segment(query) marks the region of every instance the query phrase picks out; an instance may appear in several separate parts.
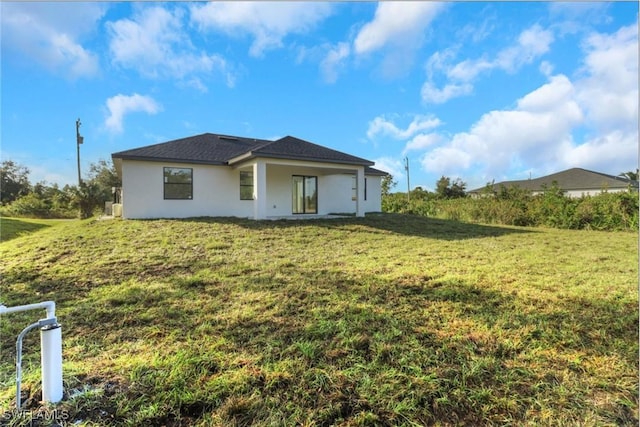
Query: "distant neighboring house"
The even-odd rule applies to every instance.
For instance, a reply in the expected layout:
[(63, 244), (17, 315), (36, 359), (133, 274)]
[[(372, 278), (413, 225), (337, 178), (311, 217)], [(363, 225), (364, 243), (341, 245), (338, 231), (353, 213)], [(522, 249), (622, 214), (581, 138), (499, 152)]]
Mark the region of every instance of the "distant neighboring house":
[[(638, 181), (634, 181), (623, 177), (610, 175), (579, 168), (574, 168), (538, 178), (525, 180), (507, 181), (492, 184), (493, 190), (497, 191), (503, 186), (507, 188), (512, 187), (516, 187), (531, 191), (533, 195), (543, 193), (545, 187), (550, 188), (555, 181), (558, 185), (568, 197), (578, 197), (598, 194), (604, 191), (611, 192), (615, 192), (628, 191), (630, 188), (636, 191), (638, 190)], [(481, 187), (467, 192), (473, 196), (477, 196), (481, 195), (486, 191), (486, 187)]]
[(374, 162), (289, 136), (274, 141), (206, 133), (199, 135), (114, 153), (112, 157), (117, 172), (122, 181), (122, 217), (127, 218), (177, 218), (207, 216), (230, 216), (262, 219), (295, 216), (305, 217), (335, 213), (354, 213), (358, 216), (381, 210), (381, 180), (386, 173), (373, 168)]

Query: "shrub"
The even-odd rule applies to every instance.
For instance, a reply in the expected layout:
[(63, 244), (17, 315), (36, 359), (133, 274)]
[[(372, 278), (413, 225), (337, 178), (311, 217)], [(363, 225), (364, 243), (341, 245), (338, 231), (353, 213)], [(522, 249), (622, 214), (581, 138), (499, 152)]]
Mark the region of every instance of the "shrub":
[(6, 216), (32, 218), (72, 218), (76, 216), (76, 212), (72, 207), (60, 200), (55, 198), (49, 198), (35, 192), (32, 192), (17, 199), (13, 202), (2, 209), (2, 215)]
[(422, 200), (412, 199), (407, 203), (406, 194), (398, 193), (383, 196), (382, 205), (385, 212), (405, 213), (461, 221), (521, 226), (546, 226), (555, 228), (607, 230), (638, 230), (638, 217), (639, 205), (637, 192), (603, 193), (593, 196), (584, 196), (580, 198), (568, 198), (555, 184), (540, 195), (533, 196), (526, 190), (514, 188), (504, 188), (480, 198), (441, 199), (429, 198)]
[(12, 216), (40, 218), (45, 218), (49, 216), (50, 205), (36, 193), (30, 193), (18, 198), (10, 204), (7, 210)]
[(576, 220), (579, 224), (579, 228), (583, 228), (601, 230), (632, 230), (638, 228), (638, 199), (637, 194), (624, 192), (625, 193), (603, 193), (597, 196), (587, 197), (582, 198), (576, 208), (575, 212)]

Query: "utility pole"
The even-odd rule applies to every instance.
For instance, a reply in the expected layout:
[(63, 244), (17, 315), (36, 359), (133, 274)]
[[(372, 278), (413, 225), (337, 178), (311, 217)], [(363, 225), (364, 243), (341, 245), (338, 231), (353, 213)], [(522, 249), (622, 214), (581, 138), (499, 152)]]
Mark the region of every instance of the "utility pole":
[(79, 129), (81, 125), (80, 118), (78, 118), (76, 122), (77, 145), (77, 158), (78, 180), (78, 185), (81, 186), (82, 182), (81, 178), (80, 159), (80, 146), (83, 142), (83, 137), (79, 134)]
[(408, 157), (405, 157), (405, 168), (407, 176), (407, 200), (409, 203), (410, 199), (410, 186), (409, 167), (409, 161)]

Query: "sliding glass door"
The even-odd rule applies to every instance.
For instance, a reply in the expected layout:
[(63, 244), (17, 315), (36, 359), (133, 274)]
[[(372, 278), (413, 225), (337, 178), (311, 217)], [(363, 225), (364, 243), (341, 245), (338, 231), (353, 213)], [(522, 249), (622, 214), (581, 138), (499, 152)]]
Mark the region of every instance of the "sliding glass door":
[(313, 176), (298, 176), (294, 175), (292, 182), (292, 212), (295, 214), (313, 214), (317, 213), (317, 177)]

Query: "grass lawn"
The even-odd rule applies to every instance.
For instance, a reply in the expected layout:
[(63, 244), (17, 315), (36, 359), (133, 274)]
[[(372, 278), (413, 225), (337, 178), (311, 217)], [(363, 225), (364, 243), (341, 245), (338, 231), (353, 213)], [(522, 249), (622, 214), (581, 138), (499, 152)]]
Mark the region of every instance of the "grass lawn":
[(67, 220), (34, 219), (0, 217), (0, 242), (7, 241), (18, 237), (24, 234), (33, 232), (43, 228), (52, 226)]
[[(59, 322), (63, 323), (65, 400), (55, 408), (66, 422), (78, 425), (261, 426), (582, 425), (638, 425), (638, 234), (632, 233), (578, 231), (474, 225), (412, 216), (382, 214), (360, 218), (302, 221), (256, 221), (233, 219), (70, 221), (0, 243), (0, 300), (9, 306), (52, 299), (57, 302)], [(0, 405), (9, 408), (14, 402), (15, 337), (42, 313), (0, 316)], [(25, 340), (23, 399), (31, 411), (39, 409), (39, 337), (34, 331)], [(24, 419), (6, 417), (7, 422), (19, 425)]]

